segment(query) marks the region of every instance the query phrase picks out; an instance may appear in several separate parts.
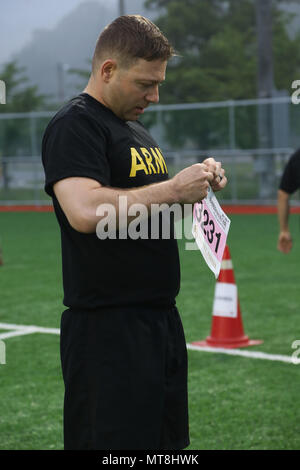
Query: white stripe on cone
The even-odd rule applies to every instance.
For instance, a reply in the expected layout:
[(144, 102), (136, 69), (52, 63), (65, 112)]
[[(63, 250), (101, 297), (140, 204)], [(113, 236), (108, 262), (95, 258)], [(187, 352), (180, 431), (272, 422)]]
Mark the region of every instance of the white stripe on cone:
[(234, 269), (233, 268), (232, 260), (230, 259), (226, 260), (222, 260), (221, 265), (221, 269), (226, 270)]
[(235, 284), (227, 283), (217, 282), (215, 289), (215, 293), (213, 307), (213, 316), (227, 317), (232, 318), (237, 318), (237, 287)]

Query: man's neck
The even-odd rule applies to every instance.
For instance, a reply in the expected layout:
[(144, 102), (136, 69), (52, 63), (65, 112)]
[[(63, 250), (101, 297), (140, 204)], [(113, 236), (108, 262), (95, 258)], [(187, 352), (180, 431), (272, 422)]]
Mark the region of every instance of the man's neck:
[(99, 90), (97, 90), (92, 80), (91, 77), (87, 85), (83, 91), (83, 93), (87, 93), (88, 94), (105, 106), (106, 106), (104, 100), (101, 95), (101, 91), (100, 93)]

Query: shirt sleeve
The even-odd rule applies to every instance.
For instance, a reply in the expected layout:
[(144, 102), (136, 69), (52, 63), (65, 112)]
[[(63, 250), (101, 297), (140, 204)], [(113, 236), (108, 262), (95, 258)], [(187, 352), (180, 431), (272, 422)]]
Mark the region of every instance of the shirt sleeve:
[(52, 197), (54, 196), (53, 189), (54, 183), (62, 179), (70, 177), (87, 177), (96, 180), (103, 185), (110, 185), (110, 169), (107, 157), (107, 139), (104, 130), (98, 125), (85, 116), (76, 115), (74, 116), (65, 116), (60, 118), (52, 124), (48, 126), (43, 139), (42, 148), (42, 157), (45, 173), (45, 191)]
[(279, 188), (289, 194), (294, 193), (300, 186), (300, 150), (296, 151), (290, 158), (284, 170), (280, 183)]

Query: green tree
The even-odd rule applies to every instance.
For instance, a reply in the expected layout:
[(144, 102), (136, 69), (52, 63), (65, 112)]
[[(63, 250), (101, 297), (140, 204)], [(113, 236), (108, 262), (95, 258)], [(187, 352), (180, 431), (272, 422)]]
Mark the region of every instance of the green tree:
[[(11, 117), (7, 119), (0, 119), (0, 172), (2, 175), (5, 189), (9, 183), (7, 172), (7, 157), (37, 155), (39, 150), (40, 137), (46, 124), (40, 120), (34, 122), (27, 118), (18, 119)], [(0, 106), (0, 113), (18, 113), (44, 109), (46, 102), (46, 96), (38, 93), (38, 87), (28, 85), (28, 79), (24, 74), (25, 68), (18, 66), (16, 62), (12, 61), (4, 65), (0, 75), (0, 79), (4, 81), (6, 86), (6, 104)], [(35, 125), (34, 129), (30, 126)]]
[[(145, 4), (152, 9), (162, 9), (163, 13), (155, 21), (174, 46), (178, 55), (169, 62), (166, 83), (161, 87), (160, 102), (164, 104), (173, 103), (185, 103), (247, 99), (257, 97), (257, 45), (255, 4), (254, 0), (163, 0), (147, 0)], [(191, 118), (191, 113), (173, 113), (165, 117), (169, 124), (165, 126), (168, 141), (171, 146), (190, 145), (199, 148), (215, 148), (227, 146), (228, 126), (228, 114), (220, 109), (200, 111)], [(275, 85), (277, 89), (290, 89), (292, 78), (300, 74), (300, 51), (298, 46), (300, 35), (292, 39), (288, 34), (290, 16), (278, 9), (281, 2), (278, 0), (273, 2), (273, 53)], [(250, 148), (257, 139), (256, 109), (252, 107), (245, 107), (238, 110), (236, 135), (238, 147)]]
[[(164, 8), (165, 13), (155, 21), (173, 44), (179, 55), (175, 60), (170, 61), (166, 85), (161, 90), (161, 103), (209, 101), (255, 98), (257, 94), (257, 46), (255, 8), (254, 0), (188, 0), (184, 2), (177, 0), (147, 0), (146, 5), (150, 8)], [(289, 37), (288, 32), (290, 17), (282, 12), (279, 8), (280, 0), (274, 2), (273, 15), (273, 43), (275, 86), (279, 89), (289, 89), (291, 77), (296, 76), (300, 69), (299, 33), (294, 39)]]
[(5, 64), (0, 74), (0, 79), (4, 81), (6, 85), (6, 103), (4, 106), (0, 106), (0, 112), (4, 113), (15, 112), (26, 112), (44, 108), (47, 96), (38, 93), (38, 88), (36, 85), (26, 86), (29, 80), (24, 74), (25, 70), (25, 67), (21, 67), (17, 65), (16, 61), (12, 61)]
[(93, 60), (89, 59), (86, 61), (89, 67), (89, 69), (74, 68), (70, 68), (68, 71), (69, 74), (76, 75), (80, 80), (79, 84), (77, 85), (77, 89), (81, 91), (83, 87), (85, 87), (89, 79), (91, 73), (92, 61)]

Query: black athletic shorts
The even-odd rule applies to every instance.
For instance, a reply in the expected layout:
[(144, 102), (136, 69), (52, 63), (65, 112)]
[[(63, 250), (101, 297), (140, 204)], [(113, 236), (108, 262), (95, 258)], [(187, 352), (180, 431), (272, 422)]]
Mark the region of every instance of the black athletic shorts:
[(81, 311), (69, 309), (63, 312), (61, 323), (61, 356), (63, 376), (65, 385), (64, 412), (64, 450), (179, 450), (189, 446), (187, 384), (187, 354), (185, 338), (180, 317), (176, 307), (156, 309), (150, 308), (132, 308), (126, 307), (92, 311)]

